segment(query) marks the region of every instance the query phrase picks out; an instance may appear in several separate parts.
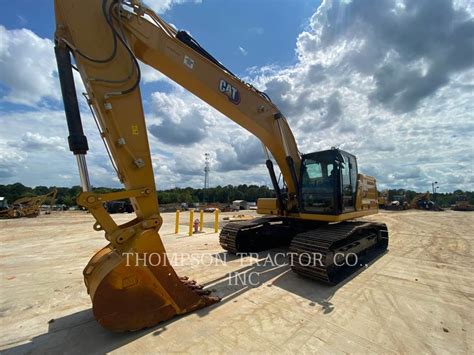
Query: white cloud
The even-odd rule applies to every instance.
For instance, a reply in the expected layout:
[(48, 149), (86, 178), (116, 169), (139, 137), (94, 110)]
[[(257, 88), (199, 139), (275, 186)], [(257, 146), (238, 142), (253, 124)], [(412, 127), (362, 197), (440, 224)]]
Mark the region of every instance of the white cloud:
[(7, 144), (3, 142), (0, 142), (0, 181), (3, 179), (7, 179), (15, 177), (23, 164), (26, 158), (26, 154), (11, 147)]
[(160, 14), (164, 13), (169, 10), (172, 6), (179, 4), (184, 4), (182, 3), (190, 2), (198, 4), (202, 2), (201, 0), (145, 0), (144, 3), (146, 4), (157, 13)]
[(53, 44), (51, 40), (42, 38), (38, 36), (28, 29), (12, 30), (8, 30), (4, 27), (0, 25), (0, 82), (8, 88), (7, 94), (1, 100), (13, 103), (34, 106), (46, 98), (60, 100), (60, 90), (55, 76), (56, 70), (56, 66), (54, 56)]
[[(147, 116), (154, 171), (158, 188), (184, 187), (188, 186), (201, 187), (203, 183), (204, 171), (204, 153), (211, 153), (211, 186), (247, 183), (266, 184), (270, 182), (262, 169), (264, 163), (261, 145), (258, 140), (237, 125), (202, 101), (179, 87), (175, 87), (173, 91), (168, 93), (156, 92), (152, 94), (152, 102), (153, 112)], [(259, 149), (256, 153), (253, 148)]]
[(230, 144), (216, 150), (216, 157), (217, 163), (215, 169), (221, 172), (225, 172), (249, 169), (261, 164), (264, 162), (263, 148), (260, 141), (252, 135), (240, 134), (233, 139)]
[(248, 54), (247, 50), (241, 46), (238, 47), (238, 48), (241, 54), (245, 56)]
[(57, 150), (66, 151), (67, 144), (65, 138), (55, 136), (49, 137), (44, 136), (38, 133), (26, 132), (21, 138), (19, 142), (13, 142), (12, 146), (19, 148), (24, 152), (33, 151), (46, 151)]
[[(324, 1), (310, 20), (309, 27), (298, 36), (296, 43), (297, 64), (286, 67), (268, 66), (250, 69), (248, 80), (266, 91), (287, 117), (302, 153), (321, 150), (336, 146), (356, 154), (361, 172), (375, 175), (381, 187), (408, 188), (422, 191), (429, 188), (431, 181), (439, 181), (442, 191), (474, 189), (472, 165), (473, 158), (474, 108), (472, 91), (474, 87), (474, 68), (472, 64), (472, 39), (465, 35), (473, 28), (472, 7), (470, 1), (456, 0), (453, 8), (448, 0), (420, 0), (415, 2), (384, 0), (377, 1), (355, 0), (351, 1)], [(243, 129), (173, 83), (169, 93), (155, 93), (151, 95), (152, 112), (147, 116), (153, 163), (158, 188), (203, 186), (204, 153), (211, 153), (211, 186), (243, 183), (269, 184), (259, 142)], [(37, 112), (15, 113), (1, 112), (2, 128), (0, 132), (0, 183), (20, 181), (30, 185), (77, 184), (78, 179), (74, 160), (70, 153), (47, 145), (55, 137), (67, 137), (64, 113), (57, 111), (41, 110)], [(88, 157), (93, 184), (106, 186), (118, 185), (92, 121), (87, 115), (84, 120), (91, 150)], [(51, 92), (59, 93), (58, 80), (45, 77), (52, 82), (50, 89), (45, 85), (30, 90), (39, 104)], [(144, 83), (170, 81), (152, 69), (143, 65)], [(38, 149), (17, 150), (18, 155), (5, 153), (12, 144), (26, 144), (25, 142), (42, 143)], [(23, 91), (13, 90), (16, 80), (5, 84), (10, 89), (9, 96), (21, 98)], [(0, 53), (9, 53), (5, 48), (13, 48), (10, 40), (0, 42)], [(164, 12), (172, 5), (171, 0), (154, 4)], [(33, 57), (25, 50), (25, 60), (33, 61)], [(31, 132), (29, 137), (23, 137), (17, 133)]]
[[(39, 108), (35, 110), (23, 112), (10, 112), (0, 111), (0, 120), (2, 129), (0, 131), (0, 184), (19, 182), (29, 186), (45, 185), (70, 186), (79, 184), (79, 178), (75, 159), (67, 146), (67, 125), (63, 110), (52, 110)], [(93, 185), (118, 187), (119, 185), (94, 122), (90, 114), (82, 113), (82, 119), (85, 133), (88, 139), (90, 149), (87, 155), (87, 160)]]
[(170, 145), (181, 145), (188, 146), (202, 141), (206, 136), (207, 123), (206, 114), (210, 110), (199, 102), (191, 102), (176, 95), (179, 91), (175, 91), (170, 94), (156, 92), (152, 94), (152, 104), (154, 112), (158, 117), (157, 123), (149, 125), (149, 130), (151, 134), (159, 139), (160, 141)]
[(171, 85), (177, 85), (167, 77), (163, 74), (155, 69), (141, 62), (139, 62), (140, 66), (142, 81), (142, 83), (147, 84), (158, 82), (166, 82), (170, 84)]
[(296, 65), (286, 68), (267, 67), (256, 73), (257, 87), (266, 88), (267, 93), (287, 116), (293, 129), (301, 151), (308, 152), (337, 146), (357, 154), (361, 171), (375, 175), (381, 186), (400, 187), (424, 190), (436, 179), (445, 190), (474, 188), (471, 180), (473, 153), (472, 136), (474, 132), (473, 117), (474, 108), (472, 92), (474, 85), (474, 44), (469, 34), (474, 27), (473, 15), (461, 7), (453, 8), (449, 0), (429, 1), (408, 2), (385, 0), (375, 2), (360, 0), (356, 1), (324, 1), (311, 19), (309, 28), (298, 36), (296, 51), (299, 60)]

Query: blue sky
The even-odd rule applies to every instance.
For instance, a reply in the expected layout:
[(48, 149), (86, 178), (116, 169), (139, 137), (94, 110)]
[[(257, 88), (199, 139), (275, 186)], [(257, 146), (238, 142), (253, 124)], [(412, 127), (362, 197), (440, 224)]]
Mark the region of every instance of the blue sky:
[[(308, 24), (309, 19), (321, 2), (317, 0), (288, 1), (282, 0), (265, 0), (261, 1), (243, 0), (224, 1), (220, 0), (206, 0), (201, 2), (195, 2), (191, 1), (175, 4), (168, 10), (161, 14), (166, 21), (175, 25), (178, 29), (190, 32), (200, 43), (204, 48), (239, 76), (246, 76), (248, 68), (269, 65), (289, 66), (295, 63), (295, 40), (298, 35)], [(15, 29), (28, 28), (41, 37), (53, 39), (55, 29), (53, 0), (19, 0), (14, 2), (10, 2), (0, 14), (0, 23), (10, 30)], [(169, 90), (168, 85), (155, 82), (142, 86), (145, 97), (156, 90)], [(3, 108), (14, 109), (16, 107), (4, 102), (0, 104)], [(0, 82), (0, 93), (5, 92), (6, 88)], [(54, 101), (48, 104), (55, 105)], [(287, 15), (291, 10), (291, 16)]]
[[(221, 1), (215, 0), (147, 0), (151, 7), (179, 29), (186, 29), (212, 54), (235, 73), (268, 93), (288, 119), (302, 153), (338, 146), (357, 155), (361, 171), (376, 177), (380, 188), (405, 188), (426, 192), (434, 181), (439, 181), (440, 191), (474, 190), (474, 115), (474, 3), (470, 0), (326, 0), (322, 1), (302, 0)], [(6, 2), (0, 15), (0, 184), (20, 182), (30, 186), (43, 185), (71, 186), (79, 183), (75, 161), (67, 147), (67, 134), (53, 50), (54, 17), (52, 0), (20, 0)], [(258, 140), (203, 102), (149, 69), (144, 68), (142, 87), (154, 169), (158, 188), (202, 186), (205, 152), (211, 155), (211, 185), (246, 184), (270, 184)], [(92, 183), (96, 186), (119, 186), (90, 115), (82, 104), (84, 125), (91, 149), (87, 155)]]
[[(204, 45), (206, 49), (223, 62), (232, 68), (234, 72), (243, 75), (247, 67), (256, 66), (262, 66), (271, 63), (289, 65), (295, 61), (295, 39), (308, 23), (309, 19), (319, 4), (320, 0), (300, 0), (296, 1), (274, 0), (253, 1), (249, 0), (234, 0), (230, 1), (216, 0), (206, 0), (201, 3), (187, 2), (175, 5), (162, 15), (165, 20), (173, 24), (179, 29), (187, 30)], [(0, 23), (8, 29), (28, 28), (41, 37), (52, 39), (54, 34), (54, 8), (52, 0), (18, 0), (7, 4), (0, 13)], [(249, 53), (244, 57), (239, 50), (240, 45)]]

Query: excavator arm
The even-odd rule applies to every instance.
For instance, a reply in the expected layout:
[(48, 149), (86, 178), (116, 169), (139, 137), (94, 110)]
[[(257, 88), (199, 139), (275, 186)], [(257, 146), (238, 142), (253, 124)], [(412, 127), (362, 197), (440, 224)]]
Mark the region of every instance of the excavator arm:
[[(62, 92), (69, 132), (69, 145), (77, 160), (83, 191), (76, 201), (91, 212), (96, 220), (94, 230), (104, 231), (109, 244), (94, 256), (84, 270), (85, 282), (93, 304), (94, 315), (102, 326), (117, 331), (140, 329), (170, 318), (208, 305), (217, 301), (193, 282), (177, 276), (170, 264), (158, 233), (162, 222), (159, 212), (155, 183), (139, 84), (141, 75), (138, 59), (160, 71), (249, 131), (261, 140), (268, 158), (267, 163), (282, 213), (297, 205), (297, 173), (301, 161), (294, 138), (285, 118), (267, 96), (236, 77), (203, 49), (186, 32), (178, 32), (138, 1), (106, 0), (55, 0), (56, 28), (55, 49)], [(107, 194), (97, 194), (91, 191), (85, 156), (88, 149), (87, 139), (84, 135), (74, 82), (73, 69), (78, 70), (86, 89), (86, 97), (118, 176), (126, 191)], [(135, 219), (123, 225), (117, 225), (104, 208), (104, 202), (129, 198), (137, 215)], [(280, 168), (289, 193), (284, 197), (279, 188), (268, 152), (272, 154)]]

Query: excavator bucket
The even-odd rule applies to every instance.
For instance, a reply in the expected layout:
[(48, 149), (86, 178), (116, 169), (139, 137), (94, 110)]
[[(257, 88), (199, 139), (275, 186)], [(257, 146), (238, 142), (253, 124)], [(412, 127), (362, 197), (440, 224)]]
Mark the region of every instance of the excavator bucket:
[(114, 331), (132, 331), (152, 326), (169, 319), (176, 315), (187, 313), (217, 302), (220, 298), (208, 296), (209, 292), (186, 278), (179, 278), (170, 264), (157, 231), (153, 230), (146, 230), (138, 236), (134, 237), (128, 246), (120, 253), (109, 245), (97, 252), (89, 262), (84, 271), (85, 282), (93, 304), (93, 312), (96, 319), (104, 328)]

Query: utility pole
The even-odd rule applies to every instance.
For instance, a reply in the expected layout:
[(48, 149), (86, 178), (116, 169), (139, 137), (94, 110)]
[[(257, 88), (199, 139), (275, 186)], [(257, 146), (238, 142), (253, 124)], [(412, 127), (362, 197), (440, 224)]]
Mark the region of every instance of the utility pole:
[(207, 195), (207, 191), (209, 188), (209, 181), (210, 163), (209, 161), (210, 155), (209, 153), (205, 153), (205, 161), (204, 174), (204, 182), (203, 199), (203, 203), (206, 203)]
[(438, 184), (438, 182), (436, 181), (434, 182), (432, 182), (432, 189), (433, 197), (433, 201), (436, 202), (436, 190), (438, 189), (437, 185), (436, 187), (434, 186)]

